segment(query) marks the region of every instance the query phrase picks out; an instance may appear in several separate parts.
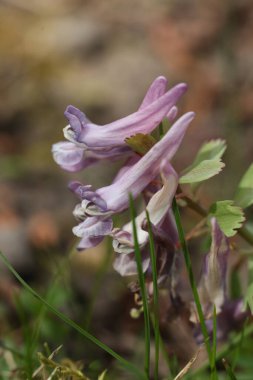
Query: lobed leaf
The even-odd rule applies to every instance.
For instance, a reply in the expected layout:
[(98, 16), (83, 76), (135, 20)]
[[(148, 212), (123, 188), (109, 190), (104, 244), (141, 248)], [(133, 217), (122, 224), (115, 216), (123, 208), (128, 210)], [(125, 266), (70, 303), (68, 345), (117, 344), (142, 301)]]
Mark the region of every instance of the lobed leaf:
[(179, 181), (181, 183), (194, 183), (203, 181), (212, 177), (220, 172), (224, 166), (224, 163), (222, 163), (221, 158), (226, 149), (226, 144), (224, 140), (218, 139), (216, 140), (212, 140), (206, 143), (204, 143), (198, 152), (192, 164), (182, 172), (182, 175)]
[(235, 200), (237, 204), (243, 208), (247, 208), (253, 204), (253, 162), (243, 176), (238, 186), (235, 196)]
[(183, 184), (200, 182), (208, 179), (216, 175), (222, 170), (225, 165), (220, 159), (212, 159), (210, 160), (205, 160), (199, 163), (192, 167), (190, 171), (180, 177), (179, 182), (179, 183)]
[(215, 140), (210, 140), (210, 141), (203, 144), (199, 150), (192, 165), (196, 165), (202, 161), (207, 160), (217, 159), (221, 158), (224, 153), (226, 149), (226, 144), (225, 140), (217, 139)]
[(235, 206), (233, 200), (226, 200), (224, 201), (219, 201), (215, 203), (211, 206), (209, 211), (209, 215), (216, 218), (219, 225), (224, 234), (228, 237), (234, 236), (239, 228), (243, 225), (242, 224), (245, 219), (243, 211), (240, 207)]

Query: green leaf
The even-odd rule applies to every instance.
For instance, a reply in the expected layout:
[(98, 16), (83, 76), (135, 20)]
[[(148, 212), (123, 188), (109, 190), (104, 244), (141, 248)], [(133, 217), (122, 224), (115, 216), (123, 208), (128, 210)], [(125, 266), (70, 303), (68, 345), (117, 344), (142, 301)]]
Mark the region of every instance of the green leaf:
[(238, 186), (238, 188), (235, 195), (235, 202), (243, 208), (247, 208), (253, 204), (253, 165), (252, 163), (242, 178)]
[(216, 139), (218, 140), (212, 140), (206, 143), (204, 143), (198, 152), (192, 164), (187, 168), (183, 171), (179, 181), (181, 183), (194, 183), (203, 181), (212, 177), (220, 172), (225, 165), (221, 160), (221, 158), (226, 149), (226, 144), (224, 140)]
[(234, 202), (231, 200), (227, 200), (223, 201), (219, 201), (215, 203), (211, 206), (209, 211), (209, 215), (215, 217), (220, 227), (224, 234), (228, 237), (234, 236), (239, 228), (241, 227), (243, 222), (245, 219), (242, 209), (240, 207), (234, 206)]
[(194, 165), (194, 166), (202, 161), (207, 160), (217, 159), (221, 158), (224, 153), (226, 149), (226, 144), (225, 140), (217, 139), (216, 140), (212, 140), (208, 142), (203, 144), (198, 152), (192, 165)]
[(151, 136), (151, 135), (139, 133), (135, 135), (125, 139), (126, 144), (135, 152), (141, 155), (145, 155), (156, 143), (157, 142), (154, 137)]
[(225, 165), (220, 159), (217, 159), (213, 160), (205, 160), (201, 162), (194, 167), (187, 173), (179, 178), (179, 183), (183, 184), (200, 182), (208, 179), (216, 175), (222, 170)]

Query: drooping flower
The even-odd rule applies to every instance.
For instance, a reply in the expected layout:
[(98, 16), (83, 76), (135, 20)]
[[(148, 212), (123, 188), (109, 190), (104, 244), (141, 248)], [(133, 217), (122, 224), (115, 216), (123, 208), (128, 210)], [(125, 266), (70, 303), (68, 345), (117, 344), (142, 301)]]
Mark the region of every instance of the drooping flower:
[(109, 124), (102, 126), (97, 125), (90, 122), (83, 112), (72, 106), (67, 107), (65, 114), (70, 124), (64, 128), (64, 135), (69, 142), (61, 142), (53, 145), (52, 150), (54, 160), (64, 169), (70, 171), (79, 171), (95, 163), (101, 159), (109, 159), (121, 157), (131, 153), (130, 149), (125, 143), (125, 139), (137, 133), (149, 133), (160, 123), (163, 118), (167, 117), (173, 123), (177, 113), (176, 102), (186, 90), (186, 85), (182, 83), (172, 88), (170, 91), (166, 92), (167, 78), (160, 76), (150, 86), (138, 111), (133, 114)]
[[(203, 266), (201, 278), (198, 286), (198, 290), (203, 311), (206, 318), (212, 317), (213, 311), (213, 306), (215, 305), (217, 314), (220, 313), (225, 303), (227, 295), (226, 292), (226, 277), (228, 257), (230, 249), (228, 240), (220, 228), (215, 218), (211, 218), (211, 224), (212, 232), (211, 230), (212, 241), (209, 253), (205, 256)], [(191, 318), (193, 322), (198, 320), (196, 315), (193, 310)]]
[[(129, 202), (129, 194), (136, 198), (150, 183), (154, 179), (166, 168), (172, 168), (167, 165), (176, 152), (195, 113), (190, 112), (184, 115), (174, 124), (164, 137), (141, 158), (135, 155), (129, 160), (126, 166), (122, 168), (111, 185), (101, 188), (94, 192), (90, 185), (83, 185), (78, 182), (71, 182), (69, 186), (72, 191), (81, 199), (81, 203), (76, 206), (73, 213), (76, 218), (80, 221), (79, 225), (73, 228), (73, 233), (82, 239), (78, 247), (80, 249), (89, 248), (92, 241), (95, 245), (102, 240), (102, 236), (110, 234), (111, 216), (128, 208)], [(107, 221), (106, 228), (101, 229), (101, 220)], [(92, 230), (90, 227), (90, 222), (86, 219), (92, 217)], [(100, 239), (93, 239), (98, 237), (99, 235)]]
[[(80, 144), (84, 148), (88, 150), (99, 151), (106, 149), (110, 149), (124, 145), (126, 138), (135, 134), (140, 133), (148, 134), (157, 127), (159, 123), (163, 120), (177, 101), (187, 88), (185, 84), (179, 84), (164, 94), (154, 100), (154, 96), (161, 93), (149, 90), (139, 110), (136, 112), (124, 118), (103, 126), (101, 126), (91, 123), (82, 112), (71, 106), (67, 107), (65, 115), (68, 119), (70, 124), (64, 129), (64, 135), (69, 141)], [(161, 81), (164, 82), (165, 78), (157, 78), (157, 82)], [(155, 83), (154, 90), (158, 88), (158, 83)]]
[(78, 245), (77, 250), (81, 250), (93, 247), (99, 244), (104, 238), (104, 236), (109, 235), (113, 227), (113, 223), (111, 218), (104, 220), (99, 219), (95, 217), (90, 217), (80, 224), (73, 228), (73, 233), (77, 236), (81, 238), (81, 240)]
[(124, 156), (131, 155), (132, 153), (131, 149), (127, 145), (121, 147), (103, 151), (84, 151), (84, 149), (76, 144), (71, 142), (59, 142), (54, 144), (52, 148), (53, 157), (55, 161), (61, 168), (70, 172), (76, 172), (86, 168), (96, 163), (102, 159), (110, 159), (111, 161)]
[(70, 184), (70, 189), (74, 191), (83, 201), (76, 207), (74, 213), (79, 219), (94, 216), (108, 217), (115, 213), (120, 212), (128, 208), (129, 200), (129, 192), (135, 198), (143, 191), (150, 182), (160, 174), (161, 170), (161, 161), (164, 165), (169, 162), (176, 152), (190, 123), (194, 117), (194, 113), (190, 112), (181, 117), (171, 128), (164, 137), (156, 144), (142, 157), (133, 165), (125, 169), (120, 177), (110, 185), (94, 191), (75, 182)]
[[(178, 177), (172, 166), (167, 163), (161, 163), (161, 176), (163, 185), (151, 198), (147, 205), (145, 210), (140, 213), (136, 218), (135, 222), (137, 231), (138, 241), (140, 248), (141, 248), (147, 244), (149, 237), (146, 226), (144, 226), (146, 219), (146, 210), (148, 211), (151, 223), (153, 227), (158, 228), (164, 219), (170, 207), (178, 185)], [(127, 254), (134, 251), (134, 242), (132, 228), (132, 220), (121, 229), (116, 229), (112, 231), (114, 251), (123, 254)]]
[[(172, 257), (169, 257), (171, 249), (173, 244), (169, 237), (170, 233), (170, 228), (165, 231), (162, 227), (163, 221), (169, 216), (168, 212), (171, 206), (172, 201), (176, 191), (178, 183), (178, 177), (171, 165), (167, 163), (168, 164), (161, 165), (161, 175), (163, 186), (152, 196), (147, 205), (145, 210), (138, 215), (135, 220), (139, 245), (142, 252), (142, 258), (143, 272), (147, 271), (150, 265), (150, 257), (149, 252), (144, 251), (149, 239), (149, 234), (147, 230), (146, 209), (148, 212), (156, 244), (156, 249), (158, 261), (158, 275), (162, 274), (164, 267), (168, 261), (172, 263)], [(132, 227), (132, 222), (128, 222), (122, 229), (114, 229), (111, 234), (113, 238), (113, 246), (116, 256), (114, 263), (114, 267), (122, 276), (137, 275), (137, 269), (134, 252), (134, 243)], [(161, 249), (166, 246), (166, 249)]]

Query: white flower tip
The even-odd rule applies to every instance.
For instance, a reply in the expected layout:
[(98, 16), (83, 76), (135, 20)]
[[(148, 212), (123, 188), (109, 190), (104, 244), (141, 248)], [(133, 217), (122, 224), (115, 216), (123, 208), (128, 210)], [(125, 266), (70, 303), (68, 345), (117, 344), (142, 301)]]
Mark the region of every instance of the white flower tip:
[(76, 135), (74, 131), (72, 130), (71, 125), (67, 125), (64, 129), (63, 127), (63, 133), (65, 138), (71, 142), (75, 142), (75, 139)]

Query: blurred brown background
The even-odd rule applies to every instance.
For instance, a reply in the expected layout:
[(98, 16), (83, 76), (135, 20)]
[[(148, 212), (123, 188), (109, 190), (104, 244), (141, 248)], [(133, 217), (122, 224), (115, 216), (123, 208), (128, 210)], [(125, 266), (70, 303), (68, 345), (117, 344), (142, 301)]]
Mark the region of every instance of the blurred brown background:
[[(171, 1), (125, 0), (0, 0), (0, 120), (1, 124), (0, 137), (1, 162), (0, 167), (0, 248), (24, 274), (31, 275), (30, 269), (53, 249), (65, 255), (74, 243), (71, 228), (75, 223), (71, 213), (76, 200), (67, 190), (67, 182), (74, 177), (97, 185), (109, 182), (108, 177), (116, 170), (106, 163), (80, 174), (65, 173), (52, 161), (51, 150), (52, 143), (63, 140), (62, 129), (67, 123), (63, 113), (69, 103), (84, 111), (94, 122), (105, 124), (136, 110), (149, 85), (157, 75), (168, 76), (171, 85), (183, 80), (189, 84), (189, 90), (180, 104), (180, 113), (190, 109), (196, 111), (197, 116), (175, 161), (176, 169), (181, 170), (187, 165), (203, 140), (222, 136), (229, 142), (225, 159), (227, 166), (222, 176), (209, 181), (203, 193), (207, 203), (215, 194), (222, 199), (232, 197), (238, 179), (252, 160), (253, 142), (252, 118), (253, 114), (253, 53), (252, 46), (253, 24), (253, 3), (249, 0), (231, 1), (207, 0), (177, 0)], [(34, 264), (35, 252), (41, 258)]]

